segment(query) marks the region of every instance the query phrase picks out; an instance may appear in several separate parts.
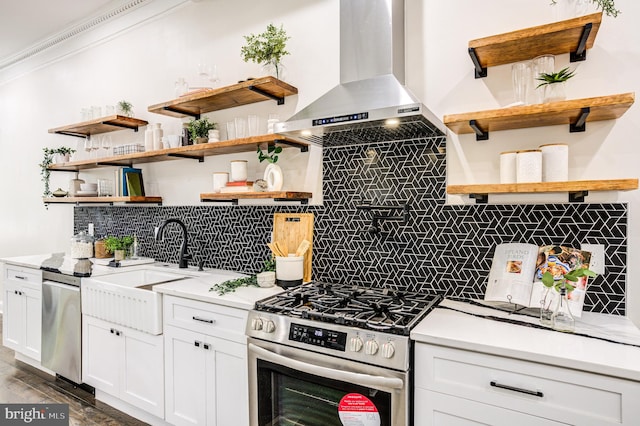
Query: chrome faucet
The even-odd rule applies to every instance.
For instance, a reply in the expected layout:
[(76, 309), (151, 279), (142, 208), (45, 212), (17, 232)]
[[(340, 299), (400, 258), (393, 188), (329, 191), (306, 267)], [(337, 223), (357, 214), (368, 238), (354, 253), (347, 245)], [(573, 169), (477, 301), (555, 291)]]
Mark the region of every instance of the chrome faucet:
[(180, 248), (179, 264), (179, 268), (188, 268), (188, 260), (192, 259), (192, 255), (187, 253), (188, 243), (188, 235), (186, 226), (180, 219), (171, 218), (162, 222), (159, 227), (155, 227), (155, 237), (156, 241), (162, 241), (165, 226), (170, 223), (174, 223), (178, 224), (182, 228), (183, 234), (183, 241)]

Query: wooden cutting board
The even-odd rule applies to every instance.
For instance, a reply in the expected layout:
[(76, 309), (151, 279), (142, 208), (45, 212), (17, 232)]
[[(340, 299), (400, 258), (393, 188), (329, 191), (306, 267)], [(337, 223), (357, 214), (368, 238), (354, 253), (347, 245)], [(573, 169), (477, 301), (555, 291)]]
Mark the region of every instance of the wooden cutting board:
[(312, 271), (313, 228), (314, 217), (313, 213), (274, 213), (273, 241), (282, 241), (284, 242), (289, 254), (294, 254), (301, 242), (305, 239), (311, 243), (311, 247), (306, 252), (304, 258), (304, 275), (303, 280), (306, 282), (311, 281)]

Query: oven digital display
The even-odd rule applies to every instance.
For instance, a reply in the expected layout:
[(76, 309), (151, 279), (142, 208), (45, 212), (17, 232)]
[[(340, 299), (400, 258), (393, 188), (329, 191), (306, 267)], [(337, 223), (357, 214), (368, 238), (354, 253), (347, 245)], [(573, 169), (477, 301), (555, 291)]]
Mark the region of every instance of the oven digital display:
[(346, 347), (346, 342), (347, 334), (342, 332), (338, 332), (310, 326), (303, 325), (292, 323), (290, 327), (289, 340), (295, 341), (327, 348), (344, 352)]

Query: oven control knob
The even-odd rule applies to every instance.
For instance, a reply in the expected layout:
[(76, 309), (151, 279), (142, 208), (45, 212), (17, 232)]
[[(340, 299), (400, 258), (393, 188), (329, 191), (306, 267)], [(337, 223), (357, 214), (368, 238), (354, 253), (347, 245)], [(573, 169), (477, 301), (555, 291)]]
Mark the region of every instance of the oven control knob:
[(263, 326), (263, 322), (261, 318), (253, 318), (251, 324), (251, 328), (254, 330), (262, 330)]
[(267, 320), (264, 322), (263, 331), (267, 333), (272, 333), (274, 332), (276, 328), (275, 323), (271, 320)]
[(382, 346), (381, 353), (383, 357), (388, 359), (393, 357), (395, 350), (393, 343), (389, 342), (382, 344)]
[(365, 353), (368, 355), (375, 355), (378, 351), (379, 347), (378, 343), (374, 340), (370, 340), (366, 342), (365, 349)]
[(364, 344), (363, 343), (362, 339), (359, 337), (355, 336), (350, 339), (350, 351), (354, 352), (358, 352), (362, 349)]

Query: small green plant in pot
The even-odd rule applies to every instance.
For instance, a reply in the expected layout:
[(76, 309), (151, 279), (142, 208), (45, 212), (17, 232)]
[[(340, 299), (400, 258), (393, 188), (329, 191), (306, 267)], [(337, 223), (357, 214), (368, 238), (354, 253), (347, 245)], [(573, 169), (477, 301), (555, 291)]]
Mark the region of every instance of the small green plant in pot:
[(50, 171), (49, 167), (54, 163), (66, 162), (69, 161), (69, 156), (77, 151), (65, 146), (57, 148), (43, 148), (43, 159), (39, 166), (41, 170), (42, 181), (44, 182), (44, 188), (43, 197), (47, 197), (51, 195), (50, 186)]
[(565, 88), (565, 83), (570, 79), (575, 76), (575, 71), (571, 71), (567, 66), (560, 71), (552, 73), (540, 73), (536, 79), (539, 83), (536, 89), (543, 87), (544, 89), (544, 101), (549, 102), (560, 101), (566, 99)]
[[(255, 35), (244, 36), (246, 43), (241, 49), (241, 56), (245, 62), (253, 62), (262, 65), (266, 72), (275, 74), (276, 78), (281, 79), (282, 75), (282, 65), (281, 63), (282, 57), (290, 54), (286, 49), (286, 43), (291, 37), (288, 36), (282, 25), (279, 28), (269, 23), (265, 32)], [(268, 69), (271, 66), (272, 70)]]
[(109, 253), (113, 254), (115, 260), (122, 260), (126, 257), (127, 253), (134, 242), (134, 237), (130, 236), (125, 236), (119, 237), (113, 236), (109, 236), (104, 239), (105, 250)]
[(208, 116), (200, 119), (195, 120), (191, 120), (188, 124), (188, 129), (191, 140), (195, 143), (206, 143), (208, 140), (208, 136), (209, 130), (215, 130), (217, 127), (217, 123), (209, 121)]

